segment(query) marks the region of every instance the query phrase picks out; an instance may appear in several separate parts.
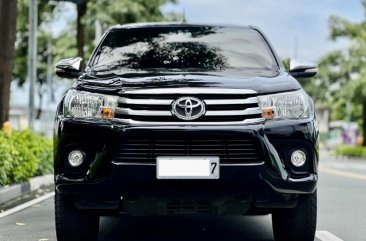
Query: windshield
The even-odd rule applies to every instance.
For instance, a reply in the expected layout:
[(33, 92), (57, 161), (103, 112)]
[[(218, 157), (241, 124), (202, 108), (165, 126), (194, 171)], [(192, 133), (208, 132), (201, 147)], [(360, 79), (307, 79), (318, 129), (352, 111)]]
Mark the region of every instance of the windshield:
[(102, 71), (112, 69), (133, 69), (146, 70), (155, 69), (171, 71), (219, 71), (227, 69), (272, 71), (277, 69), (277, 63), (268, 45), (261, 34), (254, 29), (248, 28), (197, 26), (167, 26), (165, 27), (150, 27), (126, 29), (116, 29), (111, 31), (103, 41), (94, 55), (91, 68), (95, 71)]

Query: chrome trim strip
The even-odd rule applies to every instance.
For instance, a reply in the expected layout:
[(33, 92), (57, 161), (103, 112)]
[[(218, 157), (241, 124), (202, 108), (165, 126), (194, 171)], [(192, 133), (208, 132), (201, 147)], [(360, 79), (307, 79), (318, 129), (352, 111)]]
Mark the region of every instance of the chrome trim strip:
[(243, 99), (216, 99), (202, 100), (204, 101), (206, 105), (227, 105), (244, 104), (257, 104), (258, 102), (258, 98), (256, 97), (249, 97), (251, 98)]
[[(115, 111), (116, 115), (117, 114), (132, 116), (173, 116), (173, 114), (169, 111), (161, 111), (141, 110), (135, 110), (128, 108), (116, 108)], [(244, 110), (238, 110), (218, 111), (208, 111), (203, 115), (206, 116), (241, 116), (257, 114), (261, 114), (262, 110), (257, 107), (253, 107), (255, 108), (248, 108)]]
[(220, 166), (257, 166), (264, 165), (264, 162), (259, 162), (261, 163), (243, 163), (233, 164), (235, 163), (229, 164), (231, 163), (227, 164), (220, 164)]
[(262, 110), (260, 108), (256, 107), (252, 108), (248, 108), (244, 110), (236, 110), (218, 111), (207, 111), (205, 114), (205, 116), (234, 116), (249, 115), (258, 114), (262, 114)]
[[(173, 103), (174, 99), (133, 99), (124, 97), (120, 97), (118, 100), (119, 105), (120, 104), (125, 104), (146, 105), (170, 105)], [(202, 99), (202, 101), (204, 101), (206, 105), (220, 105), (251, 104), (255, 104), (259, 103), (257, 97), (249, 97), (251, 98), (243, 99), (207, 99), (209, 100)]]
[(118, 103), (121, 104), (127, 104), (144, 105), (171, 105), (174, 100), (172, 99), (133, 99), (124, 97), (120, 97), (118, 100)]
[(304, 178), (300, 178), (296, 179), (292, 178), (288, 178), (288, 181), (293, 182), (303, 182), (314, 181), (318, 180), (318, 176), (315, 174), (309, 174), (309, 176)]
[(171, 112), (169, 111), (159, 111), (141, 110), (135, 110), (128, 108), (116, 108), (115, 111), (116, 114), (126, 115), (135, 116), (173, 116)]
[(147, 89), (127, 90), (123, 90), (118, 93), (121, 94), (173, 94), (257, 94), (257, 92), (253, 90), (249, 89), (244, 89), (222, 88), (201, 88), (203, 87), (198, 88), (194, 87), (190, 88), (186, 87), (188, 88), (159, 88)]
[(138, 165), (145, 166), (156, 166), (156, 164), (154, 163), (146, 163), (140, 162), (142, 163), (134, 162), (118, 162), (112, 161), (112, 164), (120, 166), (130, 166), (128, 165), (134, 166)]
[(265, 122), (265, 118), (260, 118), (248, 119), (241, 121), (221, 122), (188, 122), (184, 121), (178, 122), (155, 122), (141, 121), (137, 121), (129, 119), (120, 119), (114, 118), (113, 120), (120, 123), (133, 126), (216, 126), (237, 125), (258, 124)]

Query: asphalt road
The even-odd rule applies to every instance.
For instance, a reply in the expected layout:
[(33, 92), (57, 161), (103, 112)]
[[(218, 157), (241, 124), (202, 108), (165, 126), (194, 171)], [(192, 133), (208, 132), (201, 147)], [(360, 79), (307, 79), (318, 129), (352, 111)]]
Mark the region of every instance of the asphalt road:
[[(100, 241), (152, 241), (156, 240), (163, 241), (191, 241), (200, 240), (221, 241), (225, 240), (238, 241), (268, 241), (273, 240), (270, 215), (265, 216), (256, 216), (232, 218), (226, 217), (189, 216), (154, 218), (136, 218), (116, 216), (112, 217), (103, 217), (101, 221)], [(320, 176), (318, 192), (318, 240), (327, 241), (366, 241), (366, 160), (337, 160), (322, 153), (321, 157)], [(53, 197), (14, 214), (0, 218), (0, 241), (41, 241), (56, 240), (54, 228)]]

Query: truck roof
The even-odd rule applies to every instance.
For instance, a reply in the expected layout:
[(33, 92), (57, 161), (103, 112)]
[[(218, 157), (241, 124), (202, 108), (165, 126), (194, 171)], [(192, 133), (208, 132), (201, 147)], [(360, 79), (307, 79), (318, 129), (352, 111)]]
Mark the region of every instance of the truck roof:
[(189, 27), (219, 27), (240, 28), (249, 28), (256, 29), (258, 28), (249, 25), (245, 26), (246, 25), (240, 25), (212, 24), (194, 23), (174, 22), (143, 22), (141, 23), (134, 23), (119, 25), (112, 26), (109, 30), (116, 29), (120, 29), (139, 28), (143, 28), (150, 27), (148, 28), (161, 27), (180, 27), (184, 26)]

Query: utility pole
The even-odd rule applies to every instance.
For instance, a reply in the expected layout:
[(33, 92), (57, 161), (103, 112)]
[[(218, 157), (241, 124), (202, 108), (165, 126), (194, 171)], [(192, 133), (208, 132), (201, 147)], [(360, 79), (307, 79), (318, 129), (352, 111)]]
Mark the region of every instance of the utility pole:
[(299, 37), (295, 36), (294, 41), (294, 56), (292, 57), (297, 58), (298, 58), (298, 47), (299, 49), (298, 44), (298, 38)]
[(49, 36), (48, 35), (47, 52), (47, 84), (49, 92), (49, 101), (52, 103), (56, 102), (55, 101), (53, 90), (53, 78), (52, 73), (53, 75), (52, 60), (52, 47), (53, 49), (52, 41), (51, 32)]
[(95, 38), (94, 42), (95, 46), (97, 46), (102, 36), (102, 28), (100, 20), (97, 19), (95, 22)]
[(29, 127), (33, 130), (34, 118), (34, 88), (35, 82), (37, 78), (37, 30), (38, 22), (37, 24), (38, 16), (38, 0), (29, 0), (29, 28), (28, 51), (28, 67), (29, 93)]

